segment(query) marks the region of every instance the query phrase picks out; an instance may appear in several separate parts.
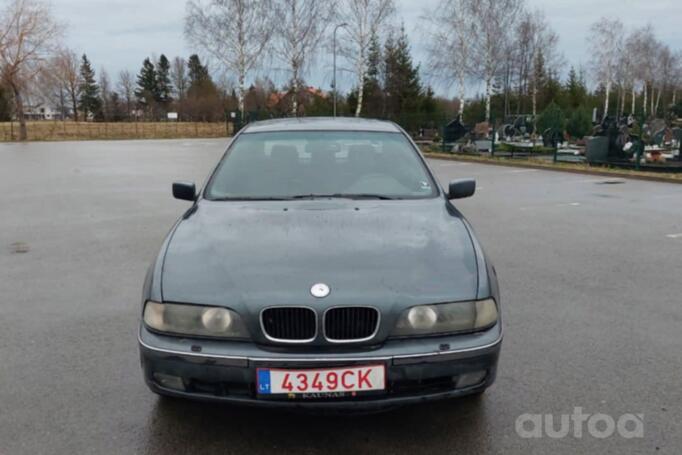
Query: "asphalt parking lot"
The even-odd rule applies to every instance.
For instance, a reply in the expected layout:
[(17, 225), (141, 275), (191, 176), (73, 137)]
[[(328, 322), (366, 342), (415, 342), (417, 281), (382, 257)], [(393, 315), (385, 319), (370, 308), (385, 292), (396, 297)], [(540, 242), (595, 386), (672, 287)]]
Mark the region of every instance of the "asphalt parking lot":
[[(446, 161), (430, 162), (441, 181), (470, 176), (478, 179), (478, 195), (457, 204), (472, 223), (499, 272), (506, 332), (497, 382), (480, 400), (470, 398), (396, 410), (385, 414), (356, 416), (314, 416), (175, 401), (163, 402), (146, 389), (140, 372), (136, 336), (143, 276), (169, 227), (188, 205), (170, 198), (170, 183), (178, 178), (202, 181), (223, 151), (226, 140), (0, 144), (0, 454), (143, 453), (267, 453), (290, 454), (339, 453), (667, 453), (682, 453), (682, 186)], [(601, 439), (588, 434), (560, 437), (521, 438), (514, 429), (517, 418), (525, 413), (551, 415), (557, 423), (563, 414), (572, 414), (576, 407), (589, 414), (643, 414), (644, 438), (625, 439), (617, 434)]]

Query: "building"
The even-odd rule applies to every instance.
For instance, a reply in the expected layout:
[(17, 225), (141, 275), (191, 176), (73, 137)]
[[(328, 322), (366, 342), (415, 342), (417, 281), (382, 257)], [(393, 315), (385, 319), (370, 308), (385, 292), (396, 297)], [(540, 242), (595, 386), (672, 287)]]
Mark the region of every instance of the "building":
[(62, 113), (60, 109), (53, 107), (46, 103), (40, 103), (38, 104), (25, 106), (25, 116), (27, 120), (63, 120), (64, 114), (68, 117), (68, 112)]

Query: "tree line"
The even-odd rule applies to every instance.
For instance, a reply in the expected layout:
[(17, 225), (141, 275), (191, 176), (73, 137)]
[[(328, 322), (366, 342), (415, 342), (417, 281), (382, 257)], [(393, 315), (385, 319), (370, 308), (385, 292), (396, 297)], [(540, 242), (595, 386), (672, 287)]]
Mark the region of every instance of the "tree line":
[[(78, 120), (112, 121), (138, 119), (159, 120), (169, 112), (179, 112), (180, 119), (221, 120), (234, 111), (243, 119), (291, 115), (330, 115), (335, 94), (340, 114), (394, 119), (410, 129), (431, 126), (457, 114), (469, 123), (504, 119), (514, 115), (529, 114), (536, 119), (550, 107), (582, 125), (596, 106), (602, 115), (619, 114), (663, 115), (679, 104), (676, 94), (682, 82), (682, 56), (657, 39), (651, 26), (626, 32), (618, 19), (602, 19), (594, 23), (586, 40), (592, 59), (587, 67), (572, 68), (562, 80), (566, 63), (558, 48), (559, 38), (542, 11), (529, 9), (524, 0), (441, 0), (436, 10), (426, 11), (420, 19), (428, 57), (425, 67), (414, 63), (407, 34), (397, 23), (395, 0), (188, 0), (183, 34), (198, 53), (187, 58), (162, 56), (145, 59), (137, 75), (123, 70), (114, 83), (103, 68), (97, 74), (88, 58), (62, 47), (64, 25), (55, 20), (46, 0), (8, 0), (0, 15), (0, 117), (13, 115), (20, 121), (20, 137), (25, 138), (25, 103), (28, 92), (39, 92), (66, 115)], [(332, 86), (330, 92), (311, 86), (305, 81), (321, 54), (330, 55), (332, 48), (338, 52), (340, 70), (353, 75), (353, 88), (345, 94)], [(435, 96), (432, 83), (456, 89), (454, 100)], [(265, 71), (284, 73), (286, 82), (278, 88), (269, 78), (257, 77)], [(484, 93), (471, 97), (472, 87), (482, 86)], [(198, 57), (212, 62), (212, 69)]]
[[(62, 108), (78, 121), (80, 115), (83, 120), (107, 121), (151, 120), (164, 120), (169, 112), (179, 113), (179, 120), (210, 121), (219, 121), (224, 119), (225, 109), (230, 107), (223, 102), (226, 98), (212, 78), (208, 66), (203, 64), (199, 56), (193, 53), (187, 60), (177, 56), (172, 62), (163, 54), (157, 59), (145, 58), (139, 72), (135, 77), (127, 70), (120, 71), (116, 87), (112, 87), (108, 74), (103, 69), (98, 80), (87, 55), (81, 57), (77, 84), (65, 84), (65, 80), (57, 76), (52, 87), (53, 99), (62, 100), (64, 91), (73, 104), (69, 108), (61, 103)], [(76, 56), (72, 53), (60, 57), (71, 60), (67, 67), (76, 67)]]

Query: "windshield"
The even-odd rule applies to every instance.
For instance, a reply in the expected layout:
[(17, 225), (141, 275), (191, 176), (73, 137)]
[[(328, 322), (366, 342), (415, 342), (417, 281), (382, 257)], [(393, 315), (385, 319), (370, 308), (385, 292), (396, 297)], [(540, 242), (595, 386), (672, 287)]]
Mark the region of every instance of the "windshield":
[(408, 199), (434, 197), (437, 193), (435, 185), (417, 153), (409, 141), (401, 133), (359, 132), (340, 131), (336, 132), (323, 132), (297, 131), (285, 132), (242, 134), (231, 147), (229, 152), (220, 164), (207, 187), (206, 198), (212, 200), (249, 199), (282, 199), (328, 197), (395, 199)]

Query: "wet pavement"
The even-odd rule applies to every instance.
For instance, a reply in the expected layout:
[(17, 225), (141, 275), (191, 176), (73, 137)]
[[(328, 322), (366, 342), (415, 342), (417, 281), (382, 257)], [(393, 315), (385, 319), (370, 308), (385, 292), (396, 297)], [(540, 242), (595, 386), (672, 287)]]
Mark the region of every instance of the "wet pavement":
[[(443, 161), (430, 161), (442, 183), (458, 177), (477, 177), (480, 189), (474, 198), (456, 203), (470, 220), (497, 268), (502, 289), (506, 332), (497, 382), (480, 400), (470, 398), (406, 408), (383, 414), (355, 416), (319, 416), (158, 399), (145, 388), (139, 367), (136, 336), (143, 277), (167, 230), (188, 205), (170, 197), (170, 182), (183, 178), (202, 182), (225, 148), (225, 140), (0, 144), (0, 454), (143, 453), (276, 453), (280, 454), (349, 453), (681, 453), (682, 437), (682, 185), (607, 179), (609, 178)], [(578, 407), (585, 414), (605, 413), (616, 421), (626, 413), (643, 414), (644, 438), (627, 439), (617, 433), (602, 439), (592, 436), (585, 422), (578, 438), (573, 423), (566, 437), (552, 438), (543, 430), (538, 438), (522, 438), (516, 431), (517, 418), (525, 414), (551, 415), (558, 429), (562, 414), (573, 414)]]

